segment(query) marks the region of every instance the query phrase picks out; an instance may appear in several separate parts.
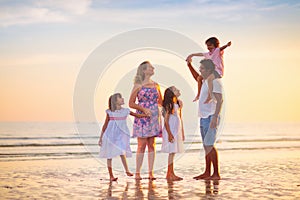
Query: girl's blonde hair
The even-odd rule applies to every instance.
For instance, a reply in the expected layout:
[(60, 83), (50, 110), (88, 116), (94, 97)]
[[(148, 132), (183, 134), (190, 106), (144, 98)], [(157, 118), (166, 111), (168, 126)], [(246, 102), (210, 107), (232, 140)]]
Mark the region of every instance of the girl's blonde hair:
[(138, 67), (136, 75), (134, 80), (134, 84), (141, 84), (142, 82), (145, 78), (144, 70), (146, 70), (146, 69), (150, 63), (149, 61), (145, 61), (141, 63)]
[(112, 95), (109, 97), (109, 110), (114, 111), (115, 111), (117, 106), (116, 105), (116, 104), (118, 97), (121, 98), (122, 98), (122, 95), (120, 93), (116, 93)]

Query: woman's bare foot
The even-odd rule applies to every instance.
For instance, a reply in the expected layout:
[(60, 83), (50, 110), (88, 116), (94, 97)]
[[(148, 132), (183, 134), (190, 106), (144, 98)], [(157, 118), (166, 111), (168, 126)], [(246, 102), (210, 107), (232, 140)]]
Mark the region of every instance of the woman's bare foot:
[(151, 180), (155, 180), (157, 179), (153, 176), (149, 176), (148, 179)]
[(133, 176), (133, 174), (131, 172), (127, 171), (126, 174), (128, 176)]
[(118, 178), (116, 177), (117, 178), (113, 177), (110, 177), (110, 181), (117, 181)]
[(135, 179), (138, 180), (142, 180), (141, 175), (140, 177), (140, 173), (136, 173), (135, 175)]
[(148, 179), (152, 180), (156, 180), (156, 179), (152, 173), (149, 173), (149, 175)]
[(210, 175), (209, 173), (204, 173), (198, 176), (193, 177), (193, 179), (199, 180), (200, 179), (205, 179), (211, 176)]

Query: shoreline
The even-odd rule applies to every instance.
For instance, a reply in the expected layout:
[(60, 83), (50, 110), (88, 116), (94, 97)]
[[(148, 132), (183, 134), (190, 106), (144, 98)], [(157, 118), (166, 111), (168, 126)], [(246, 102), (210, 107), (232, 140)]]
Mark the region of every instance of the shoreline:
[[(159, 169), (154, 172), (157, 180), (151, 181), (144, 179), (140, 181), (135, 181), (134, 177), (126, 177), (124, 171), (114, 170), (115, 177), (119, 177), (117, 182), (110, 183), (105, 163), (98, 160), (92, 157), (77, 159), (43, 160), (17, 161), (10, 161), (0, 162), (0, 169), (2, 173), (0, 184), (2, 199), (51, 198), (71, 199), (94, 198), (111, 198), (122, 199), (149, 198), (162, 199), (173, 198), (177, 199), (207, 197), (213, 197), (219, 199), (265, 199), (300, 198), (300, 177), (299, 173), (300, 167), (297, 163), (300, 163), (300, 149), (291, 150), (273, 149), (271, 150), (236, 150), (219, 152), (220, 171), (222, 179), (218, 181), (193, 180), (192, 177), (203, 172), (204, 164), (204, 160), (199, 153), (187, 153), (178, 159), (175, 159), (174, 169), (176, 174), (184, 178), (182, 181), (168, 183), (165, 178), (166, 172), (166, 168)], [(147, 174), (142, 174), (142, 178), (146, 178)], [(143, 166), (148, 165), (144, 161)], [(120, 159), (116, 158), (113, 162)]]

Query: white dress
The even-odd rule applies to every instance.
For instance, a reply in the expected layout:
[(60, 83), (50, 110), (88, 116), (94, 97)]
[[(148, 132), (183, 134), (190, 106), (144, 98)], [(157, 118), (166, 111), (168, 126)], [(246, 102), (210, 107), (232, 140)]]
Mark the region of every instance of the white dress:
[(119, 110), (116, 110), (113, 112), (109, 110), (106, 110), (106, 112), (109, 116), (109, 121), (106, 129), (104, 133), (103, 132), (102, 145), (100, 148), (100, 155), (99, 153), (100, 158), (105, 158), (110, 159), (117, 156), (122, 155), (126, 155), (126, 157), (131, 157), (132, 155), (131, 149), (130, 146), (130, 134), (126, 121), (128, 114), (129, 116), (130, 110), (127, 108), (123, 108)]
[(174, 142), (172, 143), (168, 141), (168, 134), (165, 127), (163, 128), (162, 137), (163, 135), (162, 147), (161, 151), (167, 153), (182, 153), (184, 150), (182, 134), (182, 124), (180, 116), (180, 111), (179, 106), (178, 104), (174, 104), (174, 114), (170, 114), (169, 120), (169, 124), (171, 132), (174, 138)]

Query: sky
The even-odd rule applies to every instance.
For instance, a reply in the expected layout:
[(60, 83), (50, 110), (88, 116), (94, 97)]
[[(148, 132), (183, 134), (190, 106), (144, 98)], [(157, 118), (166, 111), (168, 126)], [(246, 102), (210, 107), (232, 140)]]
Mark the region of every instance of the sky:
[[(151, 27), (169, 30), (182, 34), (199, 44), (199, 52), (206, 51), (205, 40), (215, 35), (223, 45), (232, 40), (232, 46), (226, 49), (224, 54), (225, 74), (222, 80), (224, 84), (226, 101), (224, 106), (227, 122), (300, 122), (300, 77), (300, 58), (298, 54), (300, 45), (300, 3), (296, 1), (261, 1), (257, 0), (243, 1), (222, 0), (218, 1), (195, 0), (179, 1), (148, 1), (126, 0), (121, 1), (99, 0), (83, 0), (74, 2), (66, 0), (26, 0), (22, 1), (12, 0), (0, 0), (0, 121), (74, 121), (73, 98), (76, 81), (84, 63), (92, 52), (100, 45), (117, 35), (129, 31)], [(178, 87), (181, 91), (186, 110), (184, 117), (188, 120), (196, 116), (197, 104), (192, 102), (194, 97), (184, 88), (180, 88), (182, 81), (159, 73), (163, 65), (181, 75), (192, 91), (196, 94), (196, 86), (185, 65), (184, 59), (166, 52), (145, 49), (121, 55), (115, 59), (99, 79), (94, 98), (95, 115), (100, 122), (104, 119), (108, 97), (116, 90), (121, 90), (126, 103), (123, 107), (128, 107), (127, 103), (132, 86), (132, 81), (137, 65), (145, 60), (149, 60), (154, 64), (156, 72), (153, 78), (165, 87), (164, 82), (171, 83)], [(192, 61), (196, 69), (201, 58), (197, 58)]]

